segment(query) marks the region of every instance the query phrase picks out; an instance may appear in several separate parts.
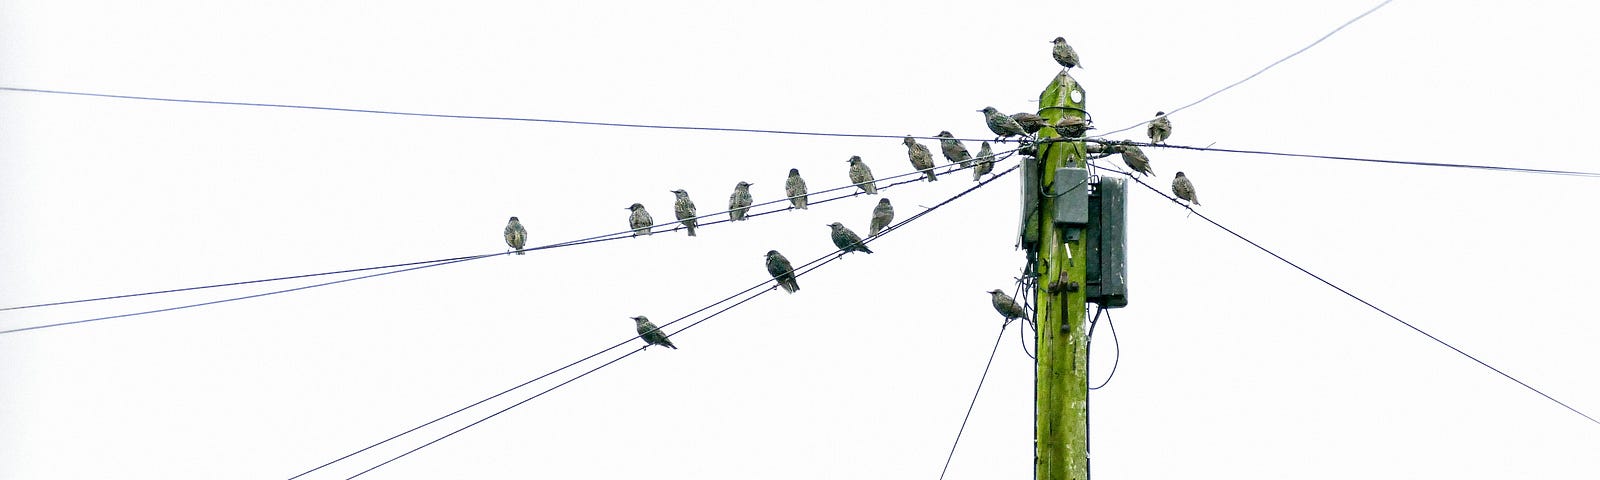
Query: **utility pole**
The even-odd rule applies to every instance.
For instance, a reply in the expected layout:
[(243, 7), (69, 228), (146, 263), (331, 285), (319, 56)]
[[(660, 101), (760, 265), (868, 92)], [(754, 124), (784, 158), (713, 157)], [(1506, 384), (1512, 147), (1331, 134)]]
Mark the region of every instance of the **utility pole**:
[[(1087, 150), (1083, 142), (1049, 141), (1061, 135), (1049, 126), (1038, 133), (1036, 185), (1030, 187), (1035, 198), (1037, 224), (1025, 228), (1037, 228), (1035, 248), (1037, 349), (1035, 454), (1036, 480), (1088, 480), (1088, 458), (1086, 300), (1087, 271), (1086, 238), (1088, 177), (1086, 167)], [(1084, 91), (1064, 69), (1040, 95), (1038, 114), (1053, 124), (1068, 115), (1086, 118)]]

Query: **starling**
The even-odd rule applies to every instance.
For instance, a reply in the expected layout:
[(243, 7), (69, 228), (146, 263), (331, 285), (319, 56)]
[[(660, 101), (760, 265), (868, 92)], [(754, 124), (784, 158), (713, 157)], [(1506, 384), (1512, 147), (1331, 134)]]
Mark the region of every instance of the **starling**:
[(940, 131), (937, 136), (941, 138), (940, 142), (943, 156), (950, 162), (959, 164), (962, 168), (966, 168), (972, 163), (972, 159), (971, 155), (965, 146), (958, 140), (954, 139), (952, 134), (948, 131)]
[(977, 111), (984, 113), (988, 128), (997, 135), (1002, 138), (1013, 136), (1020, 136), (1025, 135), (1023, 128), (1018, 124), (1016, 120), (999, 112), (998, 110), (991, 106)]
[(636, 203), (627, 208), (632, 212), (629, 218), (630, 229), (633, 229), (633, 236), (648, 235), (652, 234), (653, 219), (642, 204)]
[(874, 178), (868, 166), (863, 162), (859, 156), (852, 156), (849, 160), (849, 175), (851, 182), (863, 190), (866, 194), (877, 194), (877, 190)]
[(1197, 195), (1194, 187), (1182, 171), (1177, 172), (1172, 184), (1172, 189), (1175, 195), (1182, 199), (1186, 200), (1196, 206), (1200, 205), (1197, 199)]
[(777, 282), (779, 286), (782, 286), (786, 292), (793, 293), (799, 290), (799, 288), (795, 274), (789, 261), (776, 250), (771, 250), (765, 254), (766, 262), (766, 267), (769, 272)]
[(750, 183), (742, 181), (736, 185), (734, 193), (730, 196), (729, 205), (730, 210), (729, 214), (732, 221), (743, 221), (753, 201), (751, 194), (749, 192)]
[(651, 345), (659, 345), (674, 349), (676, 348), (664, 333), (644, 316), (631, 317), (636, 323), (636, 329), (642, 339), (647, 343), (646, 348)]
[(1069, 69), (1080, 65), (1078, 56), (1072, 47), (1067, 43), (1063, 37), (1057, 37), (1052, 42), (1054, 46), (1052, 53), (1055, 60), (1062, 66)]
[(892, 222), (894, 215), (894, 210), (888, 198), (882, 198), (873, 210), (870, 225), (869, 237), (877, 236), (880, 232)]
[(831, 236), (833, 242), (841, 251), (841, 256), (845, 253), (853, 251), (859, 251), (869, 254), (873, 253), (862, 241), (858, 235), (838, 222), (827, 225), (832, 229)]
[(998, 289), (985, 292), (991, 294), (992, 306), (1003, 316), (1006, 323), (1014, 319), (1021, 319), (1027, 316), (1025, 309), (1018, 305), (1015, 300)]
[(523, 249), (526, 243), (527, 237), (527, 232), (516, 216), (511, 216), (504, 230), (503, 234), (506, 242), (511, 248), (515, 249), (517, 255), (525, 255)]
[(1124, 145), (1119, 147), (1123, 161), (1131, 169), (1135, 172), (1147, 175), (1154, 175), (1153, 170), (1148, 159), (1139, 147), (1131, 145)]
[(695, 230), (697, 225), (695, 206), (688, 196), (686, 191), (680, 189), (671, 191), (676, 196), (675, 207), (675, 213), (680, 222), (687, 227), (688, 236), (696, 236)]
[(1061, 121), (1057, 122), (1054, 127), (1058, 134), (1070, 138), (1081, 138), (1086, 134), (1087, 130), (1092, 129), (1092, 124), (1083, 118), (1069, 114), (1064, 116)]
[(1042, 117), (1038, 115), (1030, 113), (1023, 112), (1011, 115), (1011, 117), (1027, 134), (1035, 134), (1042, 128), (1048, 125), (1047, 121)]
[(803, 179), (801, 178), (797, 169), (791, 167), (785, 186), (785, 192), (787, 197), (789, 197), (794, 208), (803, 209), (807, 209), (807, 202), (808, 202), (806, 185)]
[(991, 172), (994, 164), (994, 156), (989, 142), (981, 142), (980, 148), (973, 171), (973, 177), (974, 181), (980, 181), (982, 176)]
[(925, 172), (928, 182), (936, 181), (936, 175), (933, 170), (934, 164), (931, 157), (931, 153), (927, 147), (917, 142), (912, 137), (908, 136), (903, 139), (903, 143), (908, 149), (908, 157), (915, 169)]
[(1157, 144), (1162, 143), (1170, 136), (1172, 127), (1169, 119), (1166, 117), (1164, 112), (1158, 111), (1154, 120), (1150, 121), (1147, 127), (1147, 134), (1153, 143)]

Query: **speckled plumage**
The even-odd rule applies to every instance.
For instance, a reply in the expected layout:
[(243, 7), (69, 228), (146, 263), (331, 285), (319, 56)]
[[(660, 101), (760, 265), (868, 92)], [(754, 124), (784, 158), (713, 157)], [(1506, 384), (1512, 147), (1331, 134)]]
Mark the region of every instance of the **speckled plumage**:
[(970, 166), (972, 162), (972, 156), (965, 146), (948, 131), (942, 131), (937, 134), (940, 139), (941, 148), (943, 156), (950, 162), (959, 164), (963, 168)]
[(882, 198), (873, 210), (870, 223), (869, 237), (876, 236), (893, 221), (894, 215), (894, 209), (888, 198)]
[(927, 179), (931, 182), (937, 180), (935, 172), (933, 170), (934, 164), (932, 159), (930, 150), (925, 146), (916, 141), (913, 137), (908, 136), (903, 139), (903, 143), (908, 149), (908, 157), (914, 168), (925, 173)]
[(998, 289), (986, 292), (991, 295), (992, 304), (996, 311), (1002, 315), (1007, 323), (1012, 320), (1026, 318), (1027, 314), (1025, 309), (1020, 306), (1015, 300)]
[(749, 208), (753, 202), (753, 198), (749, 191), (750, 183), (742, 181), (736, 185), (735, 190), (730, 196), (729, 205), (729, 213), (731, 221), (744, 221)]
[(862, 241), (858, 235), (838, 222), (834, 222), (828, 225), (831, 229), (831, 238), (836, 247), (842, 250), (841, 254), (856, 251), (863, 252), (869, 254), (873, 253)]
[(807, 209), (808, 198), (807, 189), (805, 182), (801, 177), (797, 169), (792, 168), (789, 172), (785, 185), (785, 190), (786, 196), (790, 198), (791, 203), (794, 208), (803, 209)]
[(674, 206), (675, 215), (679, 220), (687, 229), (687, 235), (692, 237), (696, 236), (697, 219), (696, 208), (694, 204), (690, 199), (686, 191), (680, 189), (672, 191), (676, 198)]
[(1088, 121), (1081, 117), (1073, 115), (1064, 115), (1061, 120), (1054, 125), (1054, 128), (1058, 134), (1064, 137), (1075, 138), (1083, 137), (1092, 126)]
[(1170, 121), (1163, 112), (1158, 111), (1155, 119), (1150, 122), (1147, 127), (1147, 134), (1153, 143), (1159, 144), (1164, 142), (1171, 134), (1172, 128)]
[(987, 126), (994, 133), (1002, 138), (1013, 136), (1024, 136), (1025, 132), (1015, 119), (1000, 112), (992, 106), (977, 111), (984, 113)]
[(647, 344), (646, 349), (650, 345), (661, 345), (673, 349), (677, 349), (664, 332), (660, 331), (657, 327), (644, 316), (638, 316), (636, 317), (631, 317), (636, 323), (636, 329), (640, 336)]
[(630, 229), (633, 229), (633, 236), (645, 235), (647, 236), (652, 233), (653, 219), (642, 204), (636, 203), (627, 208), (631, 211), (629, 218)]
[(512, 216), (503, 230), (503, 234), (506, 242), (511, 248), (515, 249), (517, 255), (525, 255), (523, 249), (526, 244), (527, 237), (527, 233), (524, 227), (519, 221), (518, 217)]
[(1036, 114), (1024, 112), (1013, 114), (1010, 117), (1021, 127), (1023, 131), (1029, 134), (1035, 134), (1042, 128), (1048, 125), (1047, 120)]
[(1172, 184), (1172, 190), (1175, 195), (1180, 198), (1188, 201), (1196, 206), (1202, 205), (1198, 201), (1197, 194), (1193, 185), (1183, 172), (1177, 172)]
[(1123, 161), (1131, 169), (1135, 172), (1144, 174), (1148, 176), (1154, 175), (1153, 169), (1148, 158), (1139, 147), (1131, 145), (1124, 145), (1119, 147)]
[(993, 170), (994, 162), (994, 155), (989, 142), (981, 142), (979, 152), (974, 161), (973, 174), (974, 181), (980, 181), (982, 176), (989, 173)]
[(1074, 49), (1065, 41), (1064, 37), (1057, 37), (1050, 43), (1053, 43), (1052, 56), (1058, 63), (1065, 68), (1071, 68), (1080, 66), (1080, 62)]
[(775, 250), (770, 250), (766, 255), (766, 268), (779, 285), (788, 293), (796, 293), (799, 289), (796, 276), (790, 263), (785, 257)]
[(863, 162), (859, 156), (852, 156), (849, 160), (849, 177), (852, 183), (855, 184), (867, 194), (877, 194), (877, 190), (874, 177), (869, 167)]

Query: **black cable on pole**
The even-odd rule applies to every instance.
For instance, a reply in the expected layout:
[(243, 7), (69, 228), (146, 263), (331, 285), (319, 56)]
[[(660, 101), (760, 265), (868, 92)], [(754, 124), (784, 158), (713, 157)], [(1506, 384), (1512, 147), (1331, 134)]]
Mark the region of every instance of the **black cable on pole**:
[[(635, 336), (613, 346), (462, 408), (434, 419), (378, 442), (350, 453), (290, 478), (293, 480), (373, 448), (522, 387), (560, 371), (616, 348), (640, 336)], [(641, 351), (646, 347), (642, 347), (587, 371), (557, 385), (483, 418), (349, 477), (352, 479), (410, 454), (534, 399), (595, 371)], [(776, 280), (767, 280), (658, 327), (659, 332), (671, 325), (756, 289), (766, 287), (766, 289), (758, 292), (667, 335), (669, 338), (733, 308), (777, 288)], [(869, 243), (896, 229), (919, 218), (1000, 178), (1019, 167), (1013, 166), (939, 203), (888, 227), (875, 236), (865, 239), (862, 243)], [(842, 250), (836, 250), (793, 269), (797, 278), (844, 256)]]
[[(859, 138), (883, 138), (902, 139), (908, 135), (861, 134), (738, 128), (660, 125), (520, 117), (446, 114), (288, 104), (188, 99), (114, 94), (0, 86), (0, 91), (6, 91), (162, 102), (309, 110), (455, 119), (528, 122), (591, 126), (679, 130), (790, 135)], [(1022, 140), (1002, 139), (958, 139), (965, 141), (988, 141), (994, 143), (1017, 142)], [(912, 138), (936, 140), (941, 137), (925, 136), (911, 136)]]
[(967, 409), (947, 457), (946, 463), (941, 471), (940, 479), (942, 480), (947, 472), (952, 459), (969, 418), (974, 408), (977, 399), (985, 382), (986, 378), (997, 352), (1007, 324), (1003, 324), (990, 355), (987, 361), (977, 387)]
[(1307, 158), (1403, 165), (1475, 169), (1508, 172), (1587, 177), (1600, 177), (1600, 172), (1592, 172), (1514, 167), (1487, 165), (1394, 160), (1341, 156), (1291, 153), (1190, 146), (1128, 141), (1116, 141), (1097, 139), (1083, 139), (1083, 141), (1108, 145), (1132, 145), (1144, 147), (1165, 148), (1202, 151)]
[[(1092, 386), (1088, 388), (1091, 390), (1097, 390), (1106, 386), (1114, 376), (1120, 361), (1120, 342), (1114, 328), (1114, 324), (1109, 313), (1106, 308), (1099, 308), (1096, 315), (1098, 316), (1100, 312), (1106, 312), (1106, 316), (1111, 333), (1115, 352), (1112, 369), (1100, 386)], [(1092, 342), (1093, 327), (1091, 325), (1090, 334), (1091, 336), (1090, 341)]]
[(1600, 421), (1522, 381), (1433, 335), (1321, 277), (1213, 220), (1189, 206), (1146, 183), (1130, 173), (1102, 166), (1101, 168), (1124, 175), (1153, 192), (1177, 204), (1207, 222), (1320, 282), (1432, 340), (1502, 376), (1600, 426)]

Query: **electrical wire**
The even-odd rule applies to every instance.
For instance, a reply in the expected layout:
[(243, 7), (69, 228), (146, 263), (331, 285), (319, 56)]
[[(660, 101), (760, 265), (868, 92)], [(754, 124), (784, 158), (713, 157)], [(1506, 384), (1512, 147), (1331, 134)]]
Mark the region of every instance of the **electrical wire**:
[[(1308, 50), (1324, 41), (1340, 31), (1390, 3), (1393, 0), (1384, 0), (1379, 4), (1349, 20), (1306, 46), (1266, 66), (1246, 77), (1209, 94), (1195, 101), (1181, 107), (1166, 112), (1166, 116), (1170, 116), (1176, 113), (1199, 104), (1215, 96), (1242, 84), (1260, 75), (1282, 63)], [(1126, 127), (1101, 134), (1105, 136), (1122, 132), (1148, 124), (1152, 119)]]
[[(1111, 371), (1100, 386), (1092, 386), (1088, 388), (1091, 390), (1097, 390), (1106, 386), (1114, 376), (1120, 361), (1120, 342), (1114, 328), (1114, 324), (1107, 309), (1102, 307), (1097, 310), (1096, 316), (1105, 311), (1109, 330), (1110, 328), (1115, 354)], [(1091, 323), (1089, 334), (1090, 349), (1092, 349), (1092, 344), (1094, 328), (1095, 323)]]
[(1133, 145), (1143, 147), (1167, 148), (1200, 151), (1248, 154), (1336, 160), (1388, 164), (1421, 166), (1478, 169), (1496, 171), (1553, 175), (1592, 177), (1600, 177), (1600, 172), (1592, 172), (1511, 167), (1488, 165), (1393, 160), (1341, 156), (1289, 153), (1253, 150), (1246, 150), (1190, 146), (1127, 141), (1114, 141), (1098, 139), (1082, 139), (1082, 141), (1111, 145)]
[[(355, 451), (289, 478), (293, 480), (393, 440), (532, 383), (617, 348), (639, 337), (635, 336), (624, 341), (518, 385)], [(348, 478), (353, 479), (401, 458), (541, 396), (569, 383), (647, 348), (641, 347), (609, 361), (523, 400), (360, 472)], [(775, 280), (766, 280), (753, 286), (659, 326), (657, 330), (665, 332), (665, 328), (697, 314), (757, 289), (766, 288), (667, 335), (668, 339), (730, 309), (778, 288)], [(947, 199), (882, 230), (879, 235), (864, 239), (862, 243), (869, 243), (899, 228), (992, 182), (1017, 169), (1013, 166)], [(843, 250), (836, 250), (793, 269), (796, 279), (843, 256)]]
[[(661, 125), (519, 117), (428, 113), (370, 109), (248, 102), (188, 99), (71, 91), (0, 86), (0, 91), (5, 91), (148, 101), (177, 103), (293, 109), (437, 118), (525, 122), (610, 127), (702, 131), (856, 138), (882, 138), (903, 139), (908, 135), (861, 134), (738, 128)], [(957, 139), (965, 141), (987, 141), (994, 143), (1019, 142), (1024, 140), (1000, 139)], [(942, 137), (926, 136), (910, 136), (911, 138), (937, 140)]]
[(1320, 282), (1430, 339), (1543, 397), (1567, 409), (1593, 423), (1600, 425), (1600, 421), (1522, 381), (1402, 319), (1287, 259), (1232, 230), (1145, 182), (1130, 173), (1102, 166), (1101, 168), (1124, 175), (1153, 192), (1186, 209), (1191, 213), (1220, 229)]
[[(984, 368), (976, 389), (973, 395), (954, 440), (939, 478), (942, 480), (945, 476), (952, 459), (971, 414), (974, 409), (976, 401), (981, 391), (1006, 329), (1008, 323), (1003, 325), (995, 341), (994, 346)], [(1023, 329), (1019, 325), (1019, 331)]]

